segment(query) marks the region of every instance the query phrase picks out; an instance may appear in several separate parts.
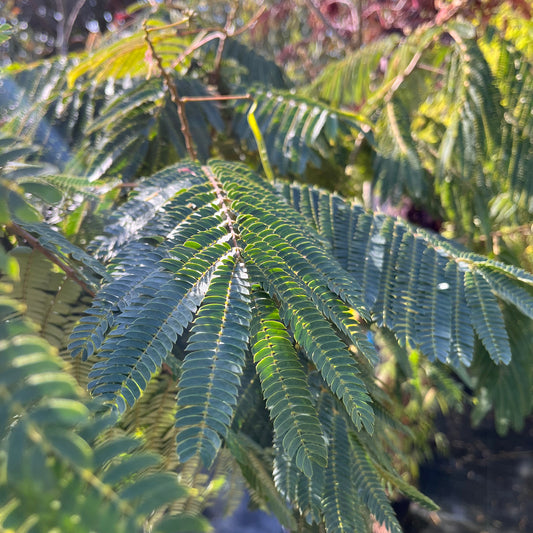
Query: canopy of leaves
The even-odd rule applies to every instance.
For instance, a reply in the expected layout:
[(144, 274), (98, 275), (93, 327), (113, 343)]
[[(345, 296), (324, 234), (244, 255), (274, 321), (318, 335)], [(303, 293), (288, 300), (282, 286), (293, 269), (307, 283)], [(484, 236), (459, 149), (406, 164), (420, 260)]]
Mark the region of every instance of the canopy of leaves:
[[(432, 510), (437, 506), (404, 480), (403, 443), (415, 438), (397, 418), (399, 382), (389, 387), (379, 374), (383, 362), (391, 359), (417, 395), (425, 386), (420, 373), (435, 381), (444, 405), (457, 403), (459, 379), (474, 392), (478, 420), (494, 407), (498, 430), (520, 429), (532, 409), (533, 371), (530, 340), (533, 327), (533, 275), (518, 266), (527, 254), (526, 246), (512, 245), (506, 231), (529, 237), (532, 207), (531, 58), (495, 26), (480, 39), (473, 25), (446, 19), (442, 25), (426, 23), (408, 36), (389, 36), (346, 54), (303, 89), (293, 90), (279, 66), (246, 45), (245, 34), (269, 12), (262, 8), (248, 25), (231, 10), (222, 27), (199, 28), (184, 10), (144, 5), (124, 37), (107, 40), (93, 53), (14, 66), (2, 73), (0, 92), (0, 222), (3, 231), (1, 252), (0, 443), (3, 463), (1, 519), (5, 528), (117, 531), (204, 531), (209, 527), (198, 517), (211, 502), (246, 484), (256, 502), (291, 530), (364, 531), (371, 527), (370, 516), (391, 531), (401, 531), (388, 499), (397, 490)], [(330, 192), (336, 187), (348, 191), (365, 190), (366, 205), (422, 204), (445, 222), (446, 237)]]

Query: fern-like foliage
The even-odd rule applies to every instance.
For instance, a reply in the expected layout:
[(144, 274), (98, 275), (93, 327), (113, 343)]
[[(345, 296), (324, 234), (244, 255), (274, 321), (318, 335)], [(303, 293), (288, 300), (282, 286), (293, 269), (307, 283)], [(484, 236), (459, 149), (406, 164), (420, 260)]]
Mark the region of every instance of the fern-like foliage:
[(406, 107), (399, 98), (395, 97), (386, 104), (376, 125), (377, 130), (376, 141), (378, 145), (374, 161), (374, 182), (375, 190), (385, 198), (393, 198), (401, 192), (406, 192), (415, 200), (427, 196), (428, 190), (423, 167), (417, 149), (416, 143), (412, 136), (410, 119)]
[[(333, 146), (339, 148), (343, 142), (343, 137), (361, 132), (362, 125), (355, 114), (341, 112), (318, 101), (280, 90), (266, 90), (259, 87), (249, 92), (258, 105), (255, 114), (259, 127), (264, 138), (269, 159), (281, 174), (302, 174), (309, 162), (320, 168), (322, 159), (327, 159)], [(237, 137), (246, 141), (251, 149), (255, 149), (255, 142), (247, 122), (247, 114), (251, 104), (241, 104), (237, 108), (233, 129)]]
[[(104, 175), (118, 175), (125, 181), (133, 178), (146, 160), (151, 161), (151, 166), (142, 170), (151, 173), (186, 155), (185, 143), (176, 106), (164, 88), (163, 81), (158, 78), (153, 78), (133, 87), (109, 102), (88, 129), (86, 142), (91, 144), (96, 151), (93, 157), (87, 162), (83, 160), (83, 154), (87, 152), (89, 146), (83, 146), (79, 152), (77, 164), (82, 160), (88, 177), (92, 182)], [(211, 135), (210, 128), (222, 129), (223, 125), (217, 108), (211, 102), (193, 103), (187, 104), (187, 116), (191, 133), (201, 159), (206, 159), (209, 153)], [(175, 79), (180, 96), (208, 96), (207, 92), (201, 84), (193, 80)], [(95, 147), (93, 135), (97, 138)], [(167, 142), (161, 142), (165, 138)]]
[[(273, 187), (239, 164), (214, 161), (205, 167), (189, 162), (168, 168), (147, 179), (113, 217), (121, 232), (117, 241), (112, 224), (109, 235), (96, 239), (93, 249), (102, 257), (113, 257), (109, 270), (113, 279), (104, 283), (93, 305), (73, 332), (71, 348), (84, 357), (96, 353), (89, 389), (125, 413), (141, 399), (163, 365), (178, 358), (179, 373), (176, 418), (178, 460), (212, 465), (227, 439), (232, 452), (245, 453), (235, 441), (231, 428), (247, 428), (240, 398), (242, 393), (253, 406), (262, 395), (272, 422), (274, 439), (283, 458), (276, 461), (275, 485), (302, 513), (336, 531), (338, 516), (343, 516), (345, 531), (364, 517), (348, 500), (358, 501), (390, 528), (398, 530), (384, 494), (376, 490), (384, 477), (401, 490), (406, 486), (390, 471), (384, 455), (362, 456), (361, 447), (376, 425), (376, 408), (384, 422), (383, 400), (368, 368), (378, 360), (374, 347), (366, 338), (365, 325), (372, 321), (393, 331), (401, 345), (416, 347), (432, 361), (442, 361), (458, 368), (471, 365), (476, 337), (481, 340), (494, 364), (509, 363), (512, 354), (498, 299), (517, 303), (520, 310), (531, 316), (531, 274), (461, 250), (451, 242), (384, 215), (375, 215), (330, 193), (299, 185)], [(339, 420), (326, 418), (308, 381), (314, 371), (329, 397), (327, 412), (338, 412)], [(335, 462), (350, 452), (356, 455), (361, 474), (348, 480)], [(262, 387), (249, 387), (247, 383), (251, 356)], [(132, 209), (140, 214), (132, 221)]]
[(377, 323), (393, 331), (401, 344), (419, 348), (432, 360), (438, 360), (455, 366), (471, 364), (474, 353), (474, 332), (480, 338), (495, 363), (511, 361), (511, 352), (504, 322), (497, 297), (508, 301), (510, 297), (520, 302), (519, 309), (531, 319), (531, 287), (533, 280), (531, 274), (457, 248), (451, 242), (383, 215), (374, 215), (335, 196), (310, 188), (298, 186), (285, 186), (283, 192), (294, 207), (316, 222), (317, 229), (331, 243), (333, 255), (364, 289), (366, 305), (371, 309)]
[[(274, 88), (283, 89), (289, 85), (283, 72), (279, 66), (274, 62), (267, 59), (255, 50), (245, 45), (235, 38), (229, 38), (225, 40), (222, 57), (227, 63), (222, 70), (222, 75), (228, 78), (228, 83), (236, 84), (242, 87), (248, 87), (256, 84), (267, 85)], [(225, 68), (231, 73), (237, 69), (237, 76), (228, 76), (225, 72)], [(231, 67), (231, 62), (237, 62), (237, 67), (233, 69)]]
[[(392, 35), (331, 65), (307, 92), (288, 91), (280, 69), (232, 36), (230, 30), (195, 35), (171, 23), (161, 5), (144, 26), (138, 21), (127, 38), (108, 41), (93, 55), (52, 60), (25, 67), (16, 65), (1, 74), (0, 223), (4, 232), (0, 250), (1, 290), (10, 291), (10, 299), (1, 296), (0, 395), (1, 525), (4, 529), (82, 531), (140, 531), (204, 531), (205, 523), (195, 517), (230, 485), (239, 495), (245, 480), (254, 501), (292, 531), (370, 531), (373, 519), (393, 533), (401, 531), (388, 500), (391, 493), (399, 491), (432, 510), (437, 507), (397, 473), (390, 455), (401, 458), (401, 440), (416, 438), (395, 417), (394, 401), (374, 373), (385, 356), (373, 334), (389, 346), (399, 376), (415, 382), (422, 371), (458, 402), (448, 371), (455, 370), (477, 396), (476, 421), (494, 406), (498, 430), (519, 429), (533, 406), (529, 339), (533, 314), (533, 274), (468, 251), (460, 245), (395, 218), (367, 211), (335, 194), (301, 184), (274, 181), (268, 159), (278, 174), (309, 181), (331, 169), (351, 169), (385, 198), (441, 198), (441, 214), (470, 237), (485, 233), (485, 243), (506, 202), (514, 202), (513, 222), (522, 223), (531, 211), (529, 173), (531, 74), (522, 55), (496, 36), (479, 42), (468, 23), (419, 28), (404, 40)], [(255, 161), (258, 147), (269, 182), (243, 164), (207, 158), (230, 153), (233, 160)], [(220, 92), (235, 90), (236, 104), (222, 108)], [(78, 385), (82, 384), (95, 397), (89, 402)], [(74, 356), (66, 365), (54, 352)], [(199, 160), (184, 159), (195, 150)], [(190, 494), (177, 481), (195, 489)]]
[(530, 114), (531, 65), (529, 60), (491, 30), (483, 44), (470, 25), (451, 22), (446, 25), (416, 31), (395, 48), (395, 37), (384, 38), (328, 66), (308, 90), (308, 94), (322, 98), (334, 106), (357, 107), (359, 112), (372, 122), (375, 140), (373, 182), (381, 197), (397, 200), (403, 193), (414, 199), (426, 197), (431, 187), (437, 194), (447, 217), (464, 232), (475, 233), (476, 225), (488, 236), (496, 213), (511, 209), (519, 224), (531, 219), (529, 147), (531, 142)]
[(398, 37), (392, 34), (390, 37), (378, 40), (363, 47), (356, 51), (346, 55), (343, 59), (327, 66), (311, 85), (308, 89), (309, 93), (317, 95), (322, 99), (329, 102), (334, 106), (338, 107), (342, 105), (363, 105), (373, 92), (371, 86), (383, 73), (380, 69), (380, 63), (388, 59), (390, 55), (398, 44)]
[(91, 83), (87, 85), (81, 81), (69, 89), (67, 83), (67, 74), (74, 65), (73, 60), (59, 58), (38, 64), (15, 68), (11, 75), (2, 75), (3, 85), (1, 95), (3, 118), (3, 130), (13, 136), (42, 147), (41, 159), (62, 168), (71, 160), (74, 149), (84, 138), (85, 128), (98, 115), (101, 108), (112, 95), (119, 94), (127, 85), (120, 81), (109, 80), (106, 86)]
[[(73, 87), (77, 81), (91, 78), (99, 84), (110, 79), (120, 79), (132, 77), (150, 77), (158, 68), (156, 61), (150, 52), (147, 41), (147, 32), (153, 46), (161, 60), (164, 68), (170, 68), (176, 59), (185, 49), (192, 38), (179, 35), (177, 29), (180, 25), (176, 23), (172, 26), (168, 27), (167, 21), (156, 14), (145, 21), (146, 32), (141, 26), (139, 19), (135, 20), (134, 25), (128, 36), (117, 40), (111, 35), (106, 45), (84, 59), (70, 71), (67, 79), (69, 86)], [(182, 69), (188, 64), (181, 64)], [(183, 18), (184, 26), (187, 21)]]
[[(1, 295), (0, 329), (3, 341), (0, 347), (1, 386), (2, 406), (0, 410), (0, 439), (3, 472), (0, 495), (1, 523), (3, 529), (45, 531), (59, 527), (64, 531), (103, 531), (112, 526), (114, 531), (140, 531), (148, 514), (185, 494), (186, 490), (179, 485), (175, 475), (157, 471), (161, 458), (154, 454), (133, 453), (141, 443), (133, 439), (112, 440), (99, 444), (95, 442), (103, 429), (113, 423), (116, 417), (87, 402), (75, 382), (64, 371), (62, 362), (51, 345), (34, 334), (31, 324), (19, 316), (21, 309), (17, 302)], [(198, 519), (176, 517), (171, 519), (176, 525), (193, 527), (196, 531), (206, 531), (205, 523)], [(161, 531), (167, 531), (168, 524), (161, 523)]]

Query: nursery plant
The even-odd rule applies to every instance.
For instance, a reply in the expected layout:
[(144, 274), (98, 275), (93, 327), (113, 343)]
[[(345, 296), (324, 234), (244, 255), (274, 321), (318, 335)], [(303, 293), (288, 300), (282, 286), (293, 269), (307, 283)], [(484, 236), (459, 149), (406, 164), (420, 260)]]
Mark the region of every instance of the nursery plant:
[[(531, 42), (519, 37), (533, 30), (526, 11), (503, 10), (480, 22), (476, 10), (441, 9), (411, 26), (402, 18), (400, 31), (357, 35), (311, 79), (291, 79), (256, 43), (263, 24), (272, 22), (285, 3), (211, 6), (196, 12), (181, 4), (143, 2), (130, 6), (124, 25), (91, 39), (91, 50), (4, 66), (0, 81), (0, 292), (0, 523), (5, 531), (211, 531), (203, 512), (216, 502), (231, 514), (247, 489), (256, 505), (273, 514), (290, 531), (364, 532), (377, 522), (392, 532), (403, 531), (389, 503), (400, 493), (433, 511), (439, 507), (414, 487), (412, 454), (426, 448), (436, 410), (472, 403), (474, 423), (492, 412), (498, 432), (520, 431), (533, 406), (533, 290), (531, 225), (533, 206), (533, 79)], [(309, 9), (308, 16), (335, 29), (337, 49), (343, 35), (329, 11)], [(311, 45), (300, 34), (293, 36), (293, 49)], [(2, 39), (18, 39), (10, 25), (3, 25)], [(359, 15), (369, 15), (373, 2), (359, 2)], [(269, 43), (265, 52), (280, 52), (279, 43)]]

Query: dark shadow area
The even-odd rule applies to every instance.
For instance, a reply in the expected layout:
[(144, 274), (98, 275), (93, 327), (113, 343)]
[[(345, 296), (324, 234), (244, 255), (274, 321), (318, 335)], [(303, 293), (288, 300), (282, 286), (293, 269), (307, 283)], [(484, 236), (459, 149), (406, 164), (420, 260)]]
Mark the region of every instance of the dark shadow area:
[(511, 432), (505, 437), (499, 436), (494, 429), (494, 421), (488, 417), (477, 429), (472, 429), (468, 414), (441, 419), (438, 428), (448, 436), (451, 451), (447, 457), (436, 457), (434, 461), (421, 467), (420, 489), (442, 506), (438, 516), (425, 514), (415, 506), (410, 513), (425, 519), (426, 523), (406, 524), (406, 533), (494, 533), (498, 532), (521, 533), (533, 531), (533, 417), (529, 417), (521, 434)]

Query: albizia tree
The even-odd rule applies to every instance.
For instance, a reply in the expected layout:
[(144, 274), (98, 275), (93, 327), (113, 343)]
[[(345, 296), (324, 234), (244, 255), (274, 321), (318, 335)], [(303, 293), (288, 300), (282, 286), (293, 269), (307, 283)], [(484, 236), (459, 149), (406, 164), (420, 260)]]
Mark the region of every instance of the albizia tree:
[[(226, 501), (230, 513), (245, 488), (290, 531), (367, 531), (376, 520), (390, 531), (402, 531), (388, 501), (400, 492), (433, 510), (437, 505), (404, 481), (428, 435), (420, 429), (441, 409), (461, 405), (463, 383), (471, 392), (477, 420), (493, 409), (498, 430), (520, 429), (532, 408), (533, 368), (531, 357), (533, 298), (530, 243), (533, 182), (531, 49), (512, 30), (531, 31), (529, 19), (509, 10), (484, 21), (483, 31), (465, 19), (466, 5), (437, 7), (407, 30), (411, 12), (394, 12), (400, 31), (378, 31), (371, 37), (355, 25), (357, 39), (336, 26), (334, 3), (306, 3), (307, 19), (332, 38), (353, 43), (296, 89), (284, 70), (248, 44), (258, 37), (262, 21), (282, 12), (282, 2), (253, 11), (251, 1), (241, 8), (198, 4), (198, 16), (169, 5), (147, 3), (132, 8), (128, 26), (107, 36), (91, 52), (12, 66), (1, 74), (0, 209), (2, 274), (0, 368), (2, 470), (0, 500), (2, 528), (30, 531), (209, 531), (200, 513), (216, 499)], [(368, 208), (371, 204), (433, 216), (442, 235)], [(360, 16), (392, 17), (374, 4), (361, 2)], [(365, 190), (365, 199), (344, 198), (330, 189), (352, 194)]]

